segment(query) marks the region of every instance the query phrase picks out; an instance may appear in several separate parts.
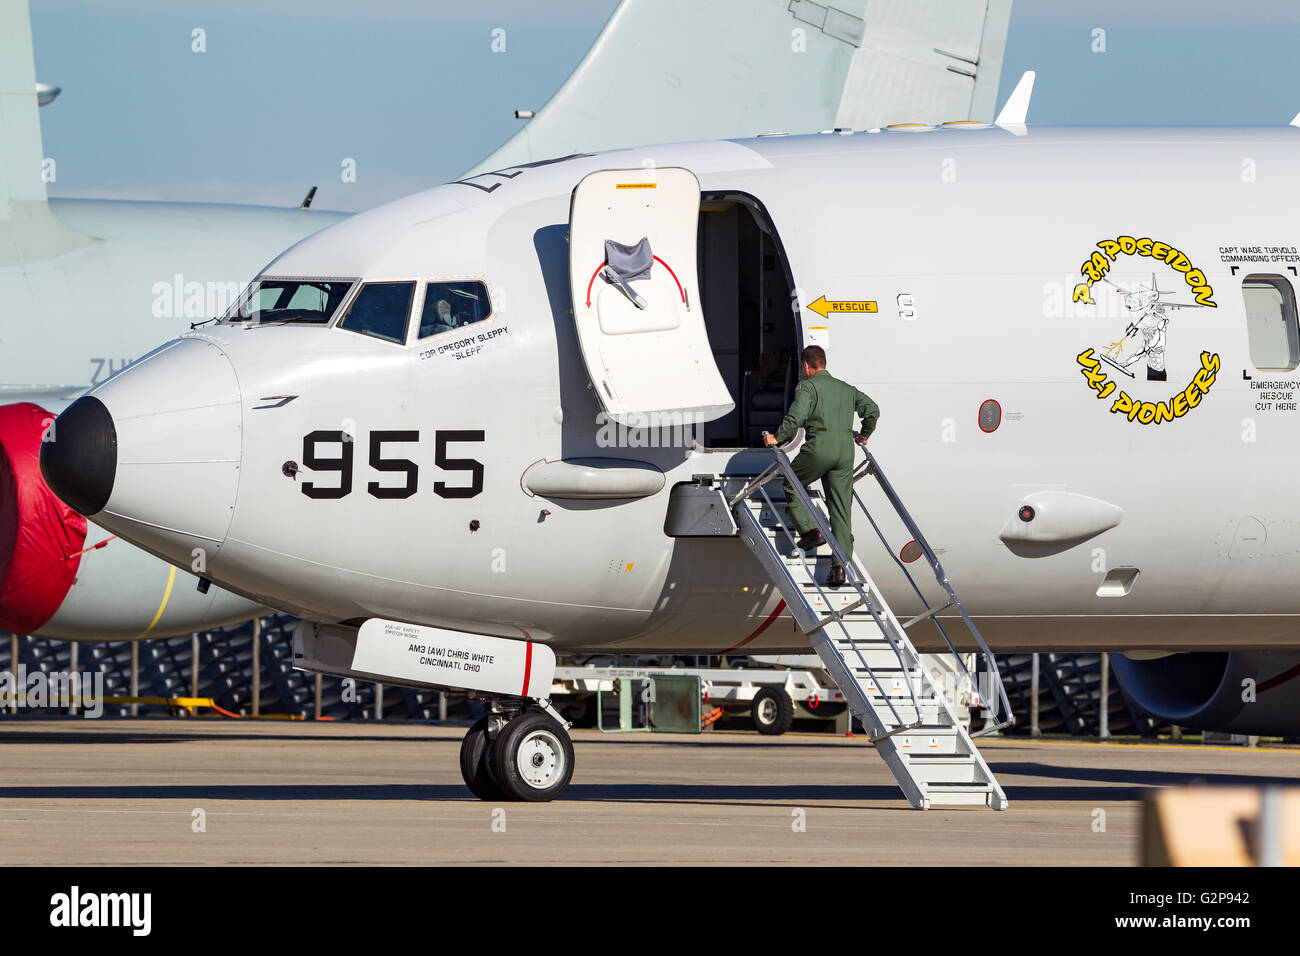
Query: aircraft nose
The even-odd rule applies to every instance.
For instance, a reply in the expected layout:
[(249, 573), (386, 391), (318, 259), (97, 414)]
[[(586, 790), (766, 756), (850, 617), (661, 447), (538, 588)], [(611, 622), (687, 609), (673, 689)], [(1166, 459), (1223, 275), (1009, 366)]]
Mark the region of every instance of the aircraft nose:
[(112, 416), (102, 401), (93, 396), (84, 396), (73, 403), (57, 419), (55, 441), (43, 441), (40, 453), (41, 472), (51, 490), (76, 511), (85, 516), (92, 516), (102, 510), (112, 494), (117, 468), (117, 432)]
[(68, 407), (55, 422), (41, 452), (42, 473), (52, 490), (72, 507), (114, 533), (176, 563), (190, 564), (196, 547), (212, 553), (224, 540), (235, 506), (242, 444), (242, 410), (236, 373), (225, 351), (211, 340), (182, 337), (140, 359)]

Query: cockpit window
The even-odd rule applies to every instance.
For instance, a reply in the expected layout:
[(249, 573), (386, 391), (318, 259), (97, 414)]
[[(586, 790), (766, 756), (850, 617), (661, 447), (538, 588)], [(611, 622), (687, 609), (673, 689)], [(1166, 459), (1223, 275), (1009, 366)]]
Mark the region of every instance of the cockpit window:
[(450, 282), (431, 282), (427, 284), (419, 331), (419, 339), (424, 338), (487, 319), (491, 313), (491, 306), (486, 287), (481, 281), (454, 281)]
[(415, 282), (376, 282), (363, 285), (338, 327), (401, 344), (405, 342), (407, 325), (415, 286)]
[(270, 323), (274, 322), (324, 324), (329, 322), (354, 284), (352, 280), (264, 278), (258, 281), (252, 291), (229, 317), (229, 321), (236, 322)]

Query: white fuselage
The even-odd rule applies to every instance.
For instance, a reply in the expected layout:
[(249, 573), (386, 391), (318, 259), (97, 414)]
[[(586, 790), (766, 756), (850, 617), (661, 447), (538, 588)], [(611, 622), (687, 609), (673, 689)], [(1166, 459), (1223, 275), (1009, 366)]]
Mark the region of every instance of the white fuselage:
[[(993, 648), (1158, 649), (1300, 647), (1300, 507), (1289, 481), (1300, 427), (1293, 386), (1253, 387), (1295, 375), (1253, 365), (1241, 281), (1250, 273), (1296, 282), (1300, 229), (1286, 213), (1300, 201), (1300, 131), (1278, 130), (996, 129), (797, 137), (670, 146), (585, 157), (449, 184), (352, 218), (295, 246), (268, 267), (266, 275), (482, 281), (493, 295), (490, 319), (429, 339), (392, 343), (334, 327), (222, 324), (189, 333), (94, 391), (119, 424), (118, 481), (98, 523), (178, 564), (205, 548), (209, 577), (228, 589), (319, 622), (382, 618), (547, 641), (559, 648), (718, 652), (743, 642), (774, 611), (779, 597), (739, 540), (668, 538), (663, 525), (671, 487), (694, 476), (744, 471), (749, 452), (668, 447), (607, 447), (574, 330), (566, 240), (571, 190), (591, 170), (683, 166), (696, 173), (706, 196), (747, 194), (771, 217), (799, 305), (797, 341), (824, 343), (831, 373), (867, 391), (883, 411), (871, 444)], [(1161, 345), (1166, 381), (1147, 380), (1146, 361), (1122, 371), (1094, 361), (1138, 318), (1105, 280), (1076, 293), (1101, 242), (1115, 245), (1106, 278), (1128, 291), (1155, 278), (1167, 301), (1202, 307), (1171, 309)], [(554, 500), (531, 494), (520, 479), (537, 461), (626, 458), (663, 470), (663, 491), (636, 499)], [(1070, 492), (1123, 510), (1116, 527), (1056, 546), (1011, 547), (998, 536), (1028, 494)], [(306, 467), (306, 436), (334, 431), (351, 436), (350, 492), (339, 498), (308, 497), (304, 483), (337, 488), (341, 471)], [(920, 607), (864, 522), (856, 527), (858, 549), (901, 617)], [(806, 642), (782, 619), (747, 644), (747, 649), (802, 650)], [(368, 489), (402, 486), (407, 473), (373, 468), (372, 459), (411, 461), (418, 470), (410, 497), (378, 498)], [(1126, 597), (1098, 597), (1104, 574), (1122, 566), (1141, 570)], [(818, 299), (877, 305), (823, 316), (806, 307)], [(980, 408), (991, 399), (1001, 412), (994, 430), (980, 428)], [(419, 432), (377, 446), (376, 431)], [(334, 442), (315, 447), (321, 457), (347, 454)], [(895, 554), (907, 539), (884, 521)]]

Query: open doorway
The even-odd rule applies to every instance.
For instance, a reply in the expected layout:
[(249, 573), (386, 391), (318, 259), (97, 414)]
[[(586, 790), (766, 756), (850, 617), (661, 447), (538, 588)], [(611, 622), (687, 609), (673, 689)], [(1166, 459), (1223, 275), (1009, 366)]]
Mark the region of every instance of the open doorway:
[(710, 345), (720, 373), (737, 405), (733, 411), (704, 425), (705, 447), (761, 447), (763, 430), (775, 432), (791, 402), (798, 379), (797, 355), (802, 347), (791, 272), (776, 231), (760, 202), (742, 193), (706, 193), (701, 195), (697, 264), (701, 301)]

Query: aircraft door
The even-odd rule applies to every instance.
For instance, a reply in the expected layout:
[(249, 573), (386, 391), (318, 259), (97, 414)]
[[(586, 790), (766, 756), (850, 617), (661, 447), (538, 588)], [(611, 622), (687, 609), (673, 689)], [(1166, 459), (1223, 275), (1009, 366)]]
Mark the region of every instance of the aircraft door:
[(569, 224), (571, 294), (576, 330), (587, 371), (602, 407), (613, 420), (631, 427), (708, 422), (730, 413), (735, 404), (715, 362), (702, 314), (697, 273), (697, 233), (700, 210), (700, 186), (692, 171), (682, 168), (597, 171), (586, 176), (573, 191)]

